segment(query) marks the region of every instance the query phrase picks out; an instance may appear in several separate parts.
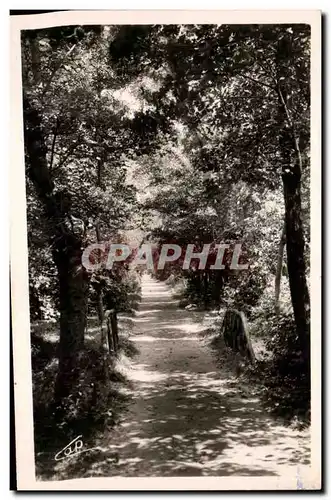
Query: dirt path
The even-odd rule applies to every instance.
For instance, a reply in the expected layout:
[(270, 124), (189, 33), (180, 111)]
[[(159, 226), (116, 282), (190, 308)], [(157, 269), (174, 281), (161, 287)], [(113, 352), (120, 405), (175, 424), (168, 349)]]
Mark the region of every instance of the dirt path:
[(179, 309), (167, 286), (148, 277), (143, 277), (142, 300), (136, 319), (133, 338), (140, 353), (134, 358), (132, 366), (127, 368), (126, 374), (132, 383), (132, 402), (120, 425), (108, 435), (103, 436), (98, 445), (100, 451), (92, 453), (90, 465), (79, 476), (180, 476), (279, 475), (290, 474), (294, 477), (309, 465), (309, 431), (300, 432), (284, 427), (264, 412), (258, 398), (239, 390), (238, 383), (232, 371), (217, 362), (212, 350), (198, 333), (202, 328), (203, 314)]

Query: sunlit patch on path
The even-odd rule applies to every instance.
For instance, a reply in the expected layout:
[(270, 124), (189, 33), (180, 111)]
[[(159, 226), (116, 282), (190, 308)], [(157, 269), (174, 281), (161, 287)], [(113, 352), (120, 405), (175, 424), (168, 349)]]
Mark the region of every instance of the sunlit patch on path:
[(139, 312), (135, 318), (133, 340), (140, 351), (132, 363), (123, 368), (131, 384), (130, 394), (132, 402), (120, 425), (100, 438), (100, 454), (94, 456), (92, 463), (81, 463), (81, 467), (85, 468), (84, 476), (228, 476), (232, 475), (251, 476), (296, 476), (298, 464), (303, 476), (305, 467), (309, 467), (309, 431), (300, 432), (284, 427), (265, 412), (257, 394), (242, 391), (231, 369), (217, 362), (213, 353), (201, 335), (206, 325), (203, 313), (191, 312), (174, 307), (174, 302), (169, 290), (165, 285), (144, 276), (142, 287), (142, 300)]

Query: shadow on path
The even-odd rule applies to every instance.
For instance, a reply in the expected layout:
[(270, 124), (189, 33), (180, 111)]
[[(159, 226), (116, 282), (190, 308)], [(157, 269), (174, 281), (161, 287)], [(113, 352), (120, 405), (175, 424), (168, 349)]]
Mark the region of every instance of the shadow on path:
[(101, 476), (276, 476), (292, 473), (294, 477), (299, 464), (301, 468), (309, 465), (310, 457), (308, 430), (301, 432), (285, 427), (264, 411), (257, 395), (243, 391), (228, 365), (221, 366), (200, 334), (205, 329), (204, 314), (179, 309), (166, 285), (144, 276), (142, 290), (142, 301), (139, 312), (134, 320), (135, 324), (133, 340), (139, 349), (139, 354), (125, 372), (131, 383), (130, 393), (132, 402), (120, 425), (114, 431), (101, 435), (95, 445), (98, 449), (69, 459), (58, 468), (58, 478)]

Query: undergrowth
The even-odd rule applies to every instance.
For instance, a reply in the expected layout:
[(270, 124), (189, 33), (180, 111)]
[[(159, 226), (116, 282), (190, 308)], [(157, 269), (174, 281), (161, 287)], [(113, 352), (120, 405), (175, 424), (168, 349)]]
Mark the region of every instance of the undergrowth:
[(269, 335), (265, 343), (267, 353), (256, 364), (255, 370), (263, 386), (263, 397), (268, 407), (277, 414), (289, 420), (295, 418), (300, 420), (304, 423), (310, 423), (310, 369), (309, 362), (303, 358), (303, 354), (300, 349), (299, 340), (292, 313), (288, 311), (277, 314), (269, 310), (264, 319), (264, 323)]
[[(78, 357), (79, 371), (79, 376), (71, 390), (70, 395), (61, 401), (61, 407), (56, 406), (53, 398), (55, 384), (58, 368), (58, 359), (57, 354), (58, 342), (54, 342), (55, 334), (51, 335), (49, 327), (45, 329), (46, 333), (42, 334), (38, 327), (37, 332), (32, 330), (31, 340), (34, 420), (35, 448), (37, 469), (41, 474), (44, 467), (49, 467), (49, 455), (53, 456), (58, 451), (81, 433), (86, 440), (99, 431), (104, 431), (115, 426), (127, 406), (128, 398), (122, 389), (127, 383), (119, 368), (117, 358), (110, 356), (107, 348), (101, 345), (99, 338), (88, 335), (83, 350)], [(122, 335), (120, 330), (119, 355), (127, 357), (132, 357), (137, 353), (137, 349), (129, 340), (127, 335)], [(52, 341), (46, 340), (51, 337)]]
[[(310, 424), (310, 365), (304, 358), (300, 349), (299, 341), (292, 312), (288, 309), (276, 314), (271, 303), (269, 308), (265, 308), (263, 314), (259, 311), (252, 318), (249, 329), (251, 338), (255, 338), (263, 342), (264, 348), (257, 358), (254, 364), (250, 364), (243, 359), (238, 363), (233, 364), (238, 376), (258, 386), (260, 397), (269, 411), (282, 418), (289, 423), (297, 423), (298, 427), (303, 427)], [(224, 352), (224, 343), (217, 335), (212, 342), (213, 347)], [(219, 317), (216, 324), (218, 332), (222, 324)]]

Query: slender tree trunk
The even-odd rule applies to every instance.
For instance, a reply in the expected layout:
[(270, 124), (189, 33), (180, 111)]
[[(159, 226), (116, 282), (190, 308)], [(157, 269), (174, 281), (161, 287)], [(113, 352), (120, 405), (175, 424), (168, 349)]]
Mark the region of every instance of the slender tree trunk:
[(286, 81), (288, 77), (288, 66), (290, 59), (298, 56), (292, 53), (292, 46), (291, 37), (287, 36), (278, 41), (276, 56), (277, 91), (279, 106), (279, 118), (280, 132), (279, 141), (282, 158), (282, 179), (284, 191), (286, 236), (287, 262), (290, 290), (295, 322), (301, 350), (304, 358), (309, 364), (310, 354), (310, 301), (306, 277), (306, 269), (304, 257), (304, 236), (302, 220), (301, 189), (302, 159), (298, 136), (291, 112), (288, 106), (288, 100), (286, 90)]
[(222, 270), (216, 270), (215, 273), (215, 277), (213, 294), (213, 298), (215, 306), (218, 307), (220, 303), (221, 296), (221, 292), (223, 287), (223, 279)]
[(306, 269), (304, 257), (304, 240), (301, 216), (301, 208), (300, 181), (295, 175), (291, 176), (284, 174), (283, 178), (285, 205), (286, 231), (287, 264), (289, 277), (289, 281), (292, 301), (294, 316), (302, 350), (305, 357), (309, 357), (310, 331), (310, 305), (309, 294), (306, 279)]
[(32, 32), (29, 38), (30, 47), (31, 61), (31, 67), (34, 83), (36, 86), (39, 82), (40, 76), (39, 66), (40, 68), (40, 56), (38, 46), (38, 42), (36, 39), (36, 34)]
[(102, 327), (104, 319), (103, 300), (103, 294), (101, 288), (98, 288), (96, 292), (97, 294), (97, 309), (98, 319), (101, 326), (102, 329)]
[[(104, 345), (105, 341), (104, 328), (103, 330), (104, 319), (103, 298), (103, 294), (102, 283), (96, 288), (97, 302), (97, 312), (100, 326), (101, 344)], [(103, 153), (97, 163), (97, 185), (99, 188), (104, 189), (103, 177), (104, 165), (105, 158)], [(102, 237), (101, 239), (100, 224), (97, 219), (95, 230), (96, 228), (96, 232), (97, 242), (101, 244)], [(101, 138), (97, 132), (97, 139), (101, 144)], [(101, 92), (99, 89), (99, 99)]]
[(208, 290), (209, 292), (209, 271), (207, 270), (204, 271), (203, 280), (203, 293), (204, 307), (205, 309), (208, 307), (209, 303)]
[(280, 289), (283, 264), (284, 249), (286, 242), (286, 225), (284, 224), (280, 239), (278, 253), (276, 273), (275, 280), (275, 307), (276, 313), (279, 313), (279, 305)]
[(280, 142), (283, 159), (282, 174), (282, 178), (284, 191), (286, 236), (287, 262), (290, 289), (295, 322), (301, 348), (304, 358), (309, 359), (310, 355), (310, 302), (308, 288), (306, 278), (306, 269), (304, 257), (304, 237), (302, 220), (301, 215), (302, 211), (301, 206), (301, 170), (298, 157), (293, 161), (293, 143), (295, 139), (292, 131), (285, 126), (281, 133)]
[[(97, 312), (100, 325), (101, 329), (101, 335), (102, 333), (102, 327), (104, 319), (103, 299), (103, 295), (102, 286), (101, 284), (97, 287), (96, 291), (97, 299)], [(97, 242), (101, 244), (101, 237), (99, 223), (97, 220), (96, 225), (96, 230)]]
[(202, 286), (201, 281), (201, 275), (199, 271), (200, 270), (193, 270), (193, 280), (192, 280), (194, 284), (194, 293), (198, 299), (199, 301), (201, 298), (201, 290)]
[[(100, 282), (96, 287), (96, 307), (99, 323), (101, 339), (101, 345), (103, 346), (105, 343), (104, 320), (105, 318), (104, 312), (103, 295), (102, 285)], [(96, 230), (97, 242), (101, 244), (101, 237), (99, 223), (97, 220), (96, 225)]]

